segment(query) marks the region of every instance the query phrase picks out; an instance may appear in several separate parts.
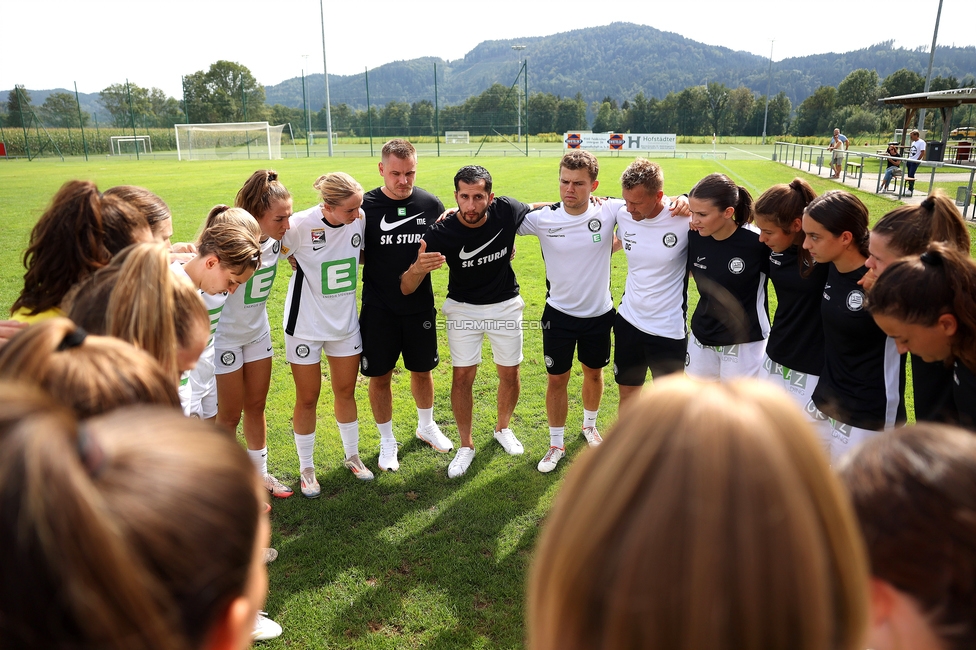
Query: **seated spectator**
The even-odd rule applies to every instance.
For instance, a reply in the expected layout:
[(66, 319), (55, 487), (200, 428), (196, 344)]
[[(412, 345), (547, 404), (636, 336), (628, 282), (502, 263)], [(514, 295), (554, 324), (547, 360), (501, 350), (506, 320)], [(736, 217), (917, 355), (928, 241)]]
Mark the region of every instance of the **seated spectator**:
[(704, 383), (678, 377), (656, 380), (653, 388), (622, 414), (600, 448), (584, 454), (571, 469), (551, 511), (532, 568), (528, 592), (529, 646), (532, 650), (602, 648), (699, 649), (861, 650), (867, 621), (868, 576), (863, 547), (850, 505), (804, 415), (783, 391), (759, 382)]
[(27, 650), (57, 648), (125, 650), (240, 650), (250, 645), (253, 625), (268, 588), (263, 549), (269, 538), (268, 518), (262, 515), (259, 488), (247, 456), (237, 444), (202, 422), (188, 420), (174, 410), (142, 407), (118, 411), (81, 424), (48, 397), (24, 385), (6, 384), (0, 390), (0, 523), (0, 632), (6, 646)]
[(844, 461), (838, 470), (852, 497), (854, 508), (864, 534), (871, 571), (871, 612), (867, 646), (875, 650), (910, 648), (914, 650), (959, 650), (976, 648), (976, 436), (950, 426), (926, 423), (899, 429), (868, 441)]
[(900, 176), (902, 172), (900, 166), (902, 161), (898, 160), (900, 156), (896, 142), (892, 142), (888, 145), (886, 153), (888, 157), (887, 161), (887, 165), (881, 187), (881, 191), (888, 191), (891, 179), (896, 175)]

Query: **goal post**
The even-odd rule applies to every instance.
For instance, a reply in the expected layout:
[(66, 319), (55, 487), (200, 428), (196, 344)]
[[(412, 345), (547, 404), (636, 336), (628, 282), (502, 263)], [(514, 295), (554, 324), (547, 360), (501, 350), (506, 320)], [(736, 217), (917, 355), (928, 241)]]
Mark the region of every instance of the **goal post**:
[(152, 153), (151, 139), (149, 135), (138, 135), (134, 136), (110, 136), (110, 147), (111, 155), (122, 155), (122, 145), (125, 143), (131, 143), (133, 146), (133, 152), (137, 152), (140, 146), (143, 153)]
[(255, 122), (194, 124), (175, 124), (178, 160), (185, 160), (276, 159), (281, 159), (281, 135), (286, 124), (273, 126), (266, 122)]
[(470, 143), (468, 131), (445, 131), (445, 144), (468, 144)]

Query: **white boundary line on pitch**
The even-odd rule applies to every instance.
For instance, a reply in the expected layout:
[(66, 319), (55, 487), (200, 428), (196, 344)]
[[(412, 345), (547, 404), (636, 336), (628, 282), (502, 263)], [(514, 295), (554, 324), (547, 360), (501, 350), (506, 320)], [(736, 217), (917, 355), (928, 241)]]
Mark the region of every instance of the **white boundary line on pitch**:
[(753, 152), (743, 150), (733, 146), (730, 146), (731, 149), (752, 155), (761, 158), (765, 160), (771, 160), (771, 158), (769, 157), (762, 156)]

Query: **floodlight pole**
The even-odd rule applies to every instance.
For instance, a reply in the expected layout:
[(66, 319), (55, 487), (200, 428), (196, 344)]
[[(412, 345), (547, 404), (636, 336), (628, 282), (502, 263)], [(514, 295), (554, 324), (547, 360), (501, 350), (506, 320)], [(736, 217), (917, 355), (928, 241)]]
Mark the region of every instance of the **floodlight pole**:
[[(939, 25), (943, 1), (939, 0), (939, 5), (934, 30), (932, 44), (930, 54), (927, 74), (923, 92), (928, 93), (930, 89), (930, 83), (931, 79)], [(919, 130), (924, 131), (924, 122), (926, 114), (926, 110), (924, 107), (919, 110), (918, 125)]]
[(767, 91), (765, 99), (765, 110), (762, 137), (762, 144), (765, 145), (766, 139), (768, 114), (769, 98), (771, 79), (771, 71), (773, 50), (774, 38), (771, 42), (771, 48), (770, 52), (768, 73), (767, 80)]
[(322, 34), (323, 56), (323, 61), (325, 81), (325, 102), (328, 142), (328, 150), (329, 158), (333, 156), (332, 128), (330, 99), (327, 66), (326, 59), (326, 48), (323, 0), (320, 0), (321, 28)]
[[(519, 87), (517, 82), (518, 76), (517, 77), (516, 81), (517, 101), (518, 125), (518, 136), (517, 141), (521, 143), (521, 90)], [(521, 75), (522, 68), (521, 57), (521, 52), (528, 46), (522, 45), (512, 45), (511, 48), (517, 52), (518, 62), (518, 74)]]

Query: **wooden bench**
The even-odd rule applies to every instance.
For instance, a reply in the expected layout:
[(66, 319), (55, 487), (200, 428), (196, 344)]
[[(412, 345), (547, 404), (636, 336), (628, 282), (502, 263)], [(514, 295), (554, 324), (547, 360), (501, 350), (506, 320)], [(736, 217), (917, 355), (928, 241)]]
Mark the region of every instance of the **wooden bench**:
[(857, 162), (847, 161), (846, 166), (845, 173), (859, 174), (862, 168), (862, 164)]

